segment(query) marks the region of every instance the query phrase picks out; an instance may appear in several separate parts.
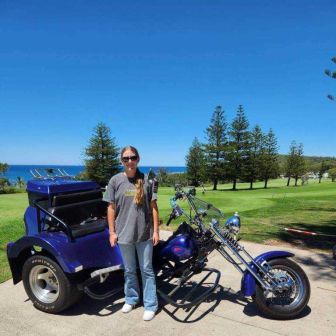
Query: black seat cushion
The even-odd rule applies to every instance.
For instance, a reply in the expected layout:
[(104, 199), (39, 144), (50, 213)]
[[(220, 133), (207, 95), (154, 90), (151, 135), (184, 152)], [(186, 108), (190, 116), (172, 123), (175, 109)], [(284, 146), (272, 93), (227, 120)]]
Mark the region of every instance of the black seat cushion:
[(73, 236), (75, 238), (86, 235), (92, 233), (103, 231), (107, 226), (107, 221), (104, 217), (103, 219), (98, 219), (91, 221), (81, 223), (83, 224), (76, 225), (71, 227)]
[[(107, 204), (101, 199), (96, 199), (87, 201), (70, 204), (49, 208), (49, 212), (55, 216), (69, 226), (72, 231), (73, 236), (76, 237), (82, 236), (87, 234), (104, 230), (107, 225), (106, 217), (107, 209)], [(51, 219), (51, 223), (53, 226), (57, 225), (57, 221), (55, 219)]]

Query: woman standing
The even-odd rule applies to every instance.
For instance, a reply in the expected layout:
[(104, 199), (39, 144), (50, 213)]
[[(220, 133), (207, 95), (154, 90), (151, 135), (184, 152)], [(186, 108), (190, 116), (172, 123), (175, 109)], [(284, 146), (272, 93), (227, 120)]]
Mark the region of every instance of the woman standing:
[(108, 209), (108, 221), (110, 236), (110, 243), (113, 248), (118, 243), (124, 263), (125, 290), (125, 303), (122, 309), (122, 313), (128, 313), (139, 303), (140, 293), (136, 270), (136, 255), (137, 255), (141, 272), (143, 288), (144, 313), (143, 318), (146, 321), (153, 319), (158, 308), (158, 302), (156, 292), (155, 276), (152, 264), (153, 245), (156, 245), (159, 241), (159, 234), (158, 223), (159, 217), (157, 203), (157, 185), (151, 184), (147, 177), (139, 171), (137, 166), (140, 160), (138, 150), (130, 145), (122, 149), (121, 154), (121, 161), (124, 167), (124, 171), (113, 176), (109, 182), (104, 198), (105, 202), (109, 202)]

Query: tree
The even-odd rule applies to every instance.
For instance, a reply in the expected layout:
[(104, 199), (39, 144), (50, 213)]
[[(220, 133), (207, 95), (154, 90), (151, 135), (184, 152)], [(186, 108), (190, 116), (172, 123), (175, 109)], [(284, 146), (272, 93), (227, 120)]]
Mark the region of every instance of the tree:
[(205, 157), (207, 169), (207, 175), (213, 183), (213, 190), (217, 190), (218, 180), (225, 178), (225, 168), (224, 164), (225, 158), (225, 152), (227, 141), (226, 136), (227, 128), (227, 124), (224, 117), (224, 112), (221, 106), (217, 106), (212, 116), (210, 125), (206, 130), (207, 138), (207, 142), (205, 145)]
[[(334, 79), (336, 79), (336, 72), (331, 71), (327, 69), (326, 71), (325, 69), (325, 74), (330, 77)], [(336, 101), (336, 97), (330, 94), (328, 94), (327, 97), (331, 100)], [(336, 57), (334, 57), (330, 60), (336, 64)]]
[(328, 165), (327, 165), (325, 160), (324, 159), (321, 163), (320, 168), (318, 174), (319, 182), (320, 184), (323, 177), (323, 174), (326, 173), (329, 168)]
[(328, 173), (332, 180), (333, 183), (336, 179), (336, 168), (333, 168), (329, 170)]
[(246, 180), (250, 182), (250, 189), (253, 189), (253, 184), (258, 178), (260, 174), (261, 166), (261, 158), (262, 150), (263, 146), (264, 136), (261, 129), (259, 125), (256, 125), (252, 130), (249, 135), (249, 140), (250, 144), (249, 146), (247, 163), (246, 170)]
[(9, 180), (7, 178), (1, 177), (0, 178), (0, 191), (4, 191), (5, 187), (11, 186), (10, 185)]
[(305, 160), (303, 154), (303, 144), (301, 144), (297, 145), (295, 141), (293, 141), (290, 147), (290, 151), (287, 159), (286, 170), (286, 175), (288, 178), (287, 186), (289, 186), (290, 180), (292, 176), (295, 180), (295, 186), (297, 186), (297, 181), (301, 175), (305, 172)]
[(85, 148), (85, 163), (87, 176), (91, 179), (97, 182), (102, 187), (106, 186), (110, 178), (119, 171), (119, 149), (115, 143), (115, 138), (111, 137), (110, 132), (110, 128), (103, 123), (99, 123), (94, 129), (94, 132), (91, 138), (90, 138), (88, 147)]
[(267, 189), (268, 180), (271, 178), (275, 178), (278, 176), (279, 172), (278, 153), (278, 149), (277, 140), (274, 133), (271, 128), (268, 133), (264, 136), (263, 141), (260, 158), (260, 176), (264, 181), (264, 188)]
[(295, 157), (295, 161), (293, 172), (293, 176), (295, 180), (295, 186), (297, 186), (297, 182), (299, 178), (305, 171), (305, 162), (303, 154), (303, 145), (302, 143), (297, 146), (297, 148)]
[(249, 132), (248, 130), (249, 124), (244, 112), (242, 105), (239, 105), (236, 117), (234, 119), (230, 127), (229, 134), (228, 152), (227, 153), (229, 172), (230, 177), (233, 182), (233, 190), (236, 190), (236, 186), (237, 180), (243, 176), (244, 170), (247, 164), (249, 145)]
[(17, 182), (16, 183), (17, 187), (21, 189), (25, 184), (22, 178), (23, 177), (17, 177)]
[(0, 161), (0, 176), (4, 176), (8, 170), (9, 169), (9, 165), (6, 163), (1, 163)]
[(157, 177), (158, 180), (161, 186), (164, 186), (169, 185), (168, 180), (169, 176), (168, 172), (166, 168), (161, 167), (158, 172)]
[(296, 148), (296, 142), (294, 141), (292, 141), (287, 158), (285, 165), (285, 176), (289, 177), (288, 178), (287, 182), (287, 186), (289, 186), (290, 182), (294, 169), (295, 162)]
[(200, 143), (196, 137), (193, 141), (185, 160), (186, 158), (187, 175), (189, 180), (191, 181), (191, 185), (195, 186), (199, 186), (199, 183), (205, 181), (206, 172), (206, 168), (205, 157), (201, 143)]

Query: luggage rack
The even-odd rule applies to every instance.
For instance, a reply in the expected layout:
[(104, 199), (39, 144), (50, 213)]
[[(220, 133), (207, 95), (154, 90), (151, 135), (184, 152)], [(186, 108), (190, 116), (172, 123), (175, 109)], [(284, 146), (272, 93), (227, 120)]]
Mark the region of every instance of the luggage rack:
[(46, 167), (48, 168), (35, 168), (30, 170), (31, 175), (36, 179), (54, 179), (58, 178), (67, 179), (76, 179), (71, 175), (66, 172), (65, 169), (59, 168), (50, 168)]

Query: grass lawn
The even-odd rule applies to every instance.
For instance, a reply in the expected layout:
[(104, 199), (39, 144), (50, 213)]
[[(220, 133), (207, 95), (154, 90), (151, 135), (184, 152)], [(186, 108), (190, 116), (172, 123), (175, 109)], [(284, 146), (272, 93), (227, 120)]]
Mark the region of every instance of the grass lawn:
[[(248, 190), (249, 184), (239, 184), (238, 191), (230, 190), (233, 184), (219, 185), (217, 191), (212, 191), (211, 185), (207, 187), (206, 193), (202, 195), (201, 190), (197, 190), (197, 197), (211, 203), (222, 210), (227, 218), (237, 210), (241, 217), (242, 228), (240, 235), (242, 239), (257, 242), (265, 242), (274, 243), (279, 240), (303, 246), (329, 250), (336, 242), (336, 184), (325, 180), (320, 184), (312, 180), (308, 185), (295, 187), (294, 186), (286, 187), (286, 180), (278, 179), (270, 181), (268, 189), (263, 189), (263, 183), (255, 183), (255, 190)], [(306, 236), (288, 234), (283, 228), (292, 227), (314, 231), (326, 234), (335, 235), (335, 238), (325, 237), (310, 238)], [(161, 188), (159, 207), (161, 211), (161, 216), (165, 223), (169, 213), (168, 200), (171, 193), (169, 189)], [(179, 204), (183, 206), (185, 202)]]
[[(296, 187), (292, 186), (286, 187), (286, 180), (279, 179), (270, 181), (268, 189), (263, 189), (263, 183), (255, 183), (255, 190), (248, 190), (249, 184), (238, 184), (239, 191), (231, 191), (232, 184), (219, 185), (217, 191), (212, 191), (209, 185), (206, 192), (203, 196), (201, 190), (197, 189), (197, 197), (211, 203), (222, 210), (227, 218), (237, 210), (241, 216), (242, 226), (241, 235), (242, 239), (257, 242), (269, 242), (284, 241), (308, 247), (315, 247), (328, 250), (336, 241), (329, 238), (316, 238), (310, 239), (304, 236), (286, 234), (285, 227), (293, 227), (306, 229), (323, 233), (336, 235), (336, 184), (325, 180), (321, 184), (311, 181), (308, 185)], [(24, 232), (23, 215), (28, 202), (27, 194), (20, 194), (0, 195), (0, 283), (11, 277), (6, 256), (6, 248), (7, 242), (17, 240)], [(161, 219), (166, 223), (170, 212), (169, 200), (174, 194), (173, 189), (161, 187), (159, 191), (159, 197), (158, 201)], [(163, 229), (174, 229), (181, 222), (181, 218), (174, 221), (169, 228), (164, 225), (160, 226)], [(186, 206), (186, 202), (179, 202), (182, 207)]]
[(6, 249), (7, 243), (10, 241), (14, 241), (23, 235), (24, 233), (23, 215), (28, 203), (27, 197), (27, 193), (18, 193), (16, 194), (0, 195), (0, 283), (10, 278), (11, 274), (7, 260)]

